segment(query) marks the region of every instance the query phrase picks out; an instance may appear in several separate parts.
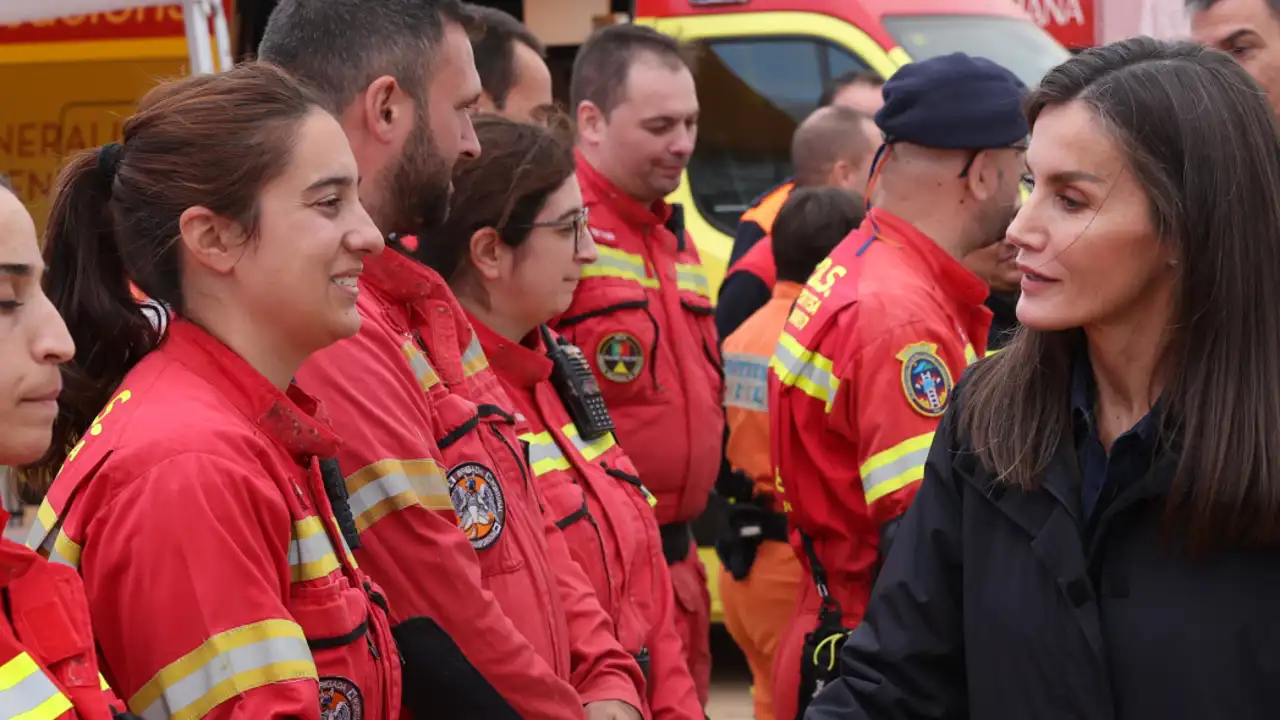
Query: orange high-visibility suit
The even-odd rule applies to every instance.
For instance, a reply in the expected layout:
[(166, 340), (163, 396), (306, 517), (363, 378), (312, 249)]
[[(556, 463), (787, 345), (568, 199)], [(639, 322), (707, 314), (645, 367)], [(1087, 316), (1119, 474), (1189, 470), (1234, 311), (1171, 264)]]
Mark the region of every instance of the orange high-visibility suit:
[[(882, 532), (889, 536), (916, 493), (932, 438), (960, 372), (985, 351), (991, 314), (982, 304), (987, 294), (986, 284), (907, 222), (881, 209), (872, 209), (863, 224), (814, 270), (787, 322), (770, 363), (771, 445), (779, 490), (790, 519), (792, 545), (808, 571), (813, 572), (799, 533), (807, 534), (826, 573), (831, 596), (841, 604), (843, 627), (854, 628), (863, 614), (881, 552)], [(774, 703), (777, 717), (789, 720), (796, 714), (803, 638), (816, 629), (821, 602), (811, 577), (802, 586), (800, 604), (775, 658)]]
[(779, 281), (773, 289), (772, 298), (723, 342), (726, 376), (725, 406), (728, 429), (726, 456), (732, 469), (743, 473), (754, 483), (753, 513), (759, 516), (750, 537), (736, 538), (736, 542), (754, 545), (754, 561), (750, 563), (747, 577), (737, 581), (726, 566), (719, 578), (726, 627), (746, 656), (752, 672), (755, 714), (756, 720), (773, 720), (772, 676), (773, 658), (781, 636), (793, 614), (804, 572), (788, 542), (785, 517), (775, 496), (773, 469), (769, 454), (769, 427), (767, 373), (769, 361), (792, 306), (802, 287), (798, 282)]

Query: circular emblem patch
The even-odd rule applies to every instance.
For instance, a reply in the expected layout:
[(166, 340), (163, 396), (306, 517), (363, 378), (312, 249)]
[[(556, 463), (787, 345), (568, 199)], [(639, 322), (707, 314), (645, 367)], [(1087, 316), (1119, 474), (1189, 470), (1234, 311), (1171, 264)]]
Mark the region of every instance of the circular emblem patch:
[(902, 362), (902, 386), (909, 404), (918, 412), (927, 417), (938, 417), (943, 414), (948, 403), (953, 383), (952, 378), (945, 364), (937, 354), (937, 348), (935, 344), (921, 342), (909, 345), (895, 356)]
[(475, 462), (464, 462), (451, 469), (447, 476), (451, 500), (454, 506), (460, 528), (477, 551), (490, 547), (498, 540), (505, 526), (505, 501), (502, 490), (493, 472), (485, 466)]
[(363, 700), (360, 690), (352, 681), (342, 677), (320, 677), (319, 682), (320, 716), (322, 720), (363, 720)]
[(605, 378), (618, 383), (629, 383), (639, 376), (644, 365), (644, 353), (639, 341), (633, 335), (623, 332), (608, 334), (598, 345), (596, 356), (598, 367)]

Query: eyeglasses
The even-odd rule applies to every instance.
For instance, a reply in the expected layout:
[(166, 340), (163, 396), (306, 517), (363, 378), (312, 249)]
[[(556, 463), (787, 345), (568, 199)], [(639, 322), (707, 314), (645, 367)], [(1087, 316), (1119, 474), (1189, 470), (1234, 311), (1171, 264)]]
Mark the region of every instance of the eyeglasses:
[(548, 228), (562, 230), (572, 228), (574, 235), (574, 249), (575, 255), (581, 253), (583, 239), (588, 231), (588, 223), (589, 211), (587, 207), (583, 207), (569, 219), (528, 223), (525, 227), (530, 228)]
[[(979, 153), (983, 151), (982, 149), (972, 150), (967, 161), (958, 176), (960, 178), (966, 178)], [(1026, 153), (1029, 145), (1027, 141), (1023, 141), (1012, 145), (984, 149), (997, 150), (1013, 150)]]

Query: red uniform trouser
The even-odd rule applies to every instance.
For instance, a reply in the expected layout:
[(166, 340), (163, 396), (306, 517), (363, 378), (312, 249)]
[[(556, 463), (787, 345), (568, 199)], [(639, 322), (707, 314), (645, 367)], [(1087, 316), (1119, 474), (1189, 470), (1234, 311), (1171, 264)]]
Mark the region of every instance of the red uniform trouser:
[[(775, 720), (774, 706), (773, 693), (773, 670), (775, 654), (795, 611), (801, 584), (807, 576), (788, 542), (764, 541), (759, 546), (748, 576), (742, 581), (735, 581), (729, 571), (721, 570), (719, 584), (726, 628), (747, 659), (753, 678), (754, 715), (756, 720)], [(791, 714), (795, 715), (793, 700)]]
[(696, 544), (690, 539), (690, 552), (683, 560), (668, 564), (676, 605), (675, 623), (677, 632), (684, 644), (689, 670), (693, 680), (700, 704), (705, 707), (708, 700), (711, 665), (710, 640), (710, 595), (707, 583), (707, 572), (699, 557)]

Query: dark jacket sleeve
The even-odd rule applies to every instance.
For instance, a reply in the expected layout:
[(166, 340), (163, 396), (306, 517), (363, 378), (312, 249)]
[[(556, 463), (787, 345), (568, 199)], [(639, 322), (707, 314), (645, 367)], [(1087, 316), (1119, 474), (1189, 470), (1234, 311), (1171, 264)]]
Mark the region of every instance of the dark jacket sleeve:
[(751, 272), (739, 271), (727, 276), (722, 284), (715, 310), (715, 322), (718, 334), (721, 339), (726, 338), (753, 314), (767, 303), (771, 296), (771, 291), (761, 278)]
[(731, 266), (739, 260), (761, 239), (767, 234), (757, 222), (750, 220), (740, 221), (736, 231), (728, 266)]
[(895, 541), (873, 590), (865, 617), (841, 650), (840, 677), (826, 687), (810, 705), (804, 720), (934, 720), (967, 717), (967, 707), (961, 611), (961, 503), (953, 463), (951, 434), (948, 430), (960, 410), (953, 404), (936, 433), (920, 489), (897, 529)]

